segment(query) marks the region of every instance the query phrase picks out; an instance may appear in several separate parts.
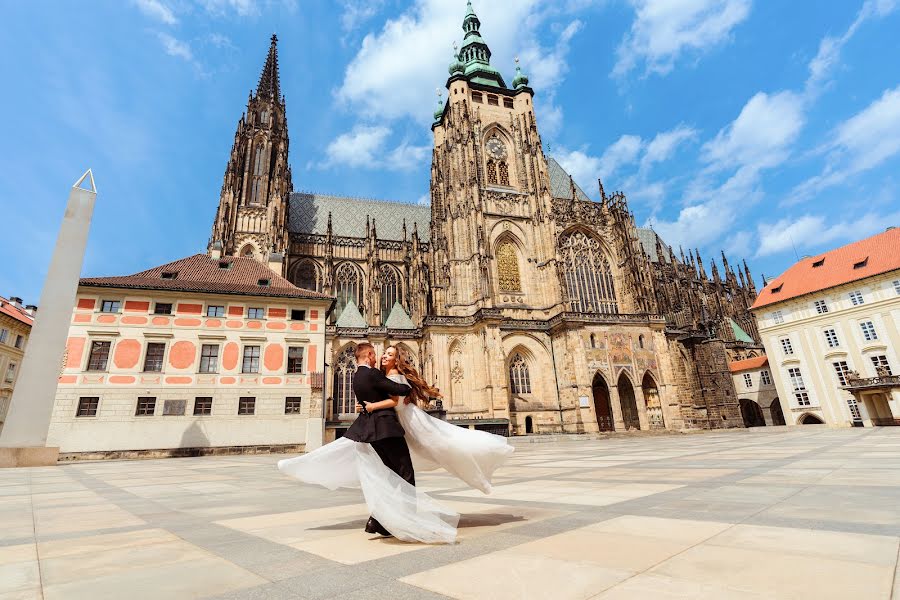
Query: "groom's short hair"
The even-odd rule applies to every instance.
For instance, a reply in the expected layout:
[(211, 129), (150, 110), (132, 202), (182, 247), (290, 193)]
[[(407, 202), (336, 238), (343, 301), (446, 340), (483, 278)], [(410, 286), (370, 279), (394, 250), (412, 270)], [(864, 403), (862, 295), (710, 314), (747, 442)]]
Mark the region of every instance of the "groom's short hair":
[(356, 348), (355, 353), (355, 357), (357, 361), (358, 361), (371, 350), (373, 353), (375, 349), (372, 344), (366, 342), (359, 344)]

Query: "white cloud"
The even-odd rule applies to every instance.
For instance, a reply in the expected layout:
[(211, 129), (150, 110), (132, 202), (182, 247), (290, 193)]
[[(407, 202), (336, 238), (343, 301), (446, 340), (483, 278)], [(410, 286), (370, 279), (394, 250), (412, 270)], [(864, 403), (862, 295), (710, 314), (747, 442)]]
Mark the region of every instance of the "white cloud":
[(704, 159), (715, 169), (739, 167), (749, 167), (757, 169), (774, 166), (784, 158), (789, 146), (795, 141), (805, 122), (803, 99), (789, 90), (772, 95), (759, 92), (746, 103), (738, 117), (727, 127), (721, 130), (714, 139), (703, 146)]
[(554, 157), (559, 163), (572, 177), (577, 182), (585, 189), (592, 189), (585, 184), (599, 177), (600, 159), (589, 155), (585, 152), (580, 150), (570, 151), (563, 149), (561, 151), (554, 153)]
[(841, 37), (827, 36), (821, 40), (818, 52), (809, 64), (810, 73), (806, 86), (807, 95), (814, 96), (819, 93), (839, 61), (842, 49), (856, 33), (859, 28), (868, 20), (885, 17), (894, 11), (897, 6), (897, 0), (867, 0), (862, 7), (854, 21)]
[(823, 245), (838, 241), (854, 240), (869, 236), (884, 230), (886, 223), (896, 223), (900, 218), (900, 211), (887, 215), (869, 212), (852, 221), (841, 221), (831, 224), (827, 222), (824, 216), (807, 214), (794, 219), (786, 218), (773, 223), (761, 223), (757, 225), (760, 242), (756, 257), (767, 256), (797, 249), (798, 254), (802, 250), (821, 249)]
[(733, 29), (748, 17), (751, 4), (750, 0), (629, 0), (637, 14), (629, 33), (625, 35), (617, 50), (618, 59), (613, 71), (613, 76), (618, 77), (624, 76), (643, 61), (647, 73), (666, 74), (672, 70), (675, 63), (684, 52), (701, 52), (728, 39)]
[(842, 183), (854, 175), (877, 167), (900, 152), (900, 86), (884, 92), (882, 96), (867, 107), (840, 125), (833, 131), (831, 141), (826, 145), (827, 165), (821, 174), (813, 177), (795, 188), (792, 193), (790, 203), (803, 201), (828, 188)]
[(232, 12), (241, 17), (251, 16), (259, 14), (259, 8), (256, 0), (199, 0), (200, 4), (210, 13), (217, 16), (225, 16)]
[(554, 157), (582, 188), (592, 191), (598, 178), (604, 181), (618, 170), (627, 165), (635, 163), (643, 145), (641, 137), (633, 135), (623, 135), (615, 143), (608, 147), (600, 157), (589, 155), (585, 149), (570, 151), (563, 149), (554, 153)]
[(188, 62), (194, 63), (194, 56), (189, 44), (178, 39), (166, 33), (160, 32), (158, 37), (166, 53), (171, 56), (180, 58)]
[[(462, 40), (461, 27), (465, 4), (443, 0), (416, 0), (410, 9), (385, 23), (381, 30), (365, 37), (357, 54), (346, 68), (342, 85), (336, 92), (337, 98), (358, 112), (383, 119), (411, 118), (421, 123), (431, 120), (435, 86), (441, 85), (448, 77), (447, 67), (452, 59), (452, 44)], [(560, 83), (568, 69), (566, 59), (571, 39), (582, 27), (581, 21), (573, 20), (560, 30), (553, 48), (543, 48), (537, 40), (536, 32), (548, 19), (566, 10), (579, 10), (591, 3), (582, 3), (549, 10), (538, 0), (509, 0), (502, 2), (480, 2), (475, 8), (482, 23), (481, 31), (493, 54), (491, 63), (511, 81), (514, 71), (514, 56), (521, 55), (523, 69), (530, 78), (532, 86), (540, 90), (552, 102), (552, 88)]]
[(357, 125), (351, 132), (342, 134), (330, 143), (326, 150), (326, 160), (318, 166), (325, 168), (339, 165), (363, 168), (387, 168), (393, 170), (409, 170), (421, 165), (432, 148), (425, 146), (415, 146), (405, 141), (392, 150), (384, 148), (391, 135), (391, 129), (385, 126), (375, 126)]
[(680, 125), (671, 130), (657, 134), (654, 138), (647, 146), (645, 154), (641, 161), (641, 165), (642, 169), (650, 168), (651, 165), (668, 160), (682, 143), (693, 140), (697, 137), (698, 133), (695, 129), (684, 125)]
[(343, 8), (343, 12), (341, 16), (341, 22), (345, 31), (349, 31), (354, 29), (377, 14), (384, 5), (384, 0), (341, 0), (341, 4)]
[(622, 167), (636, 162), (643, 146), (642, 140), (639, 136), (631, 135), (623, 135), (612, 145), (605, 150), (599, 161), (598, 171), (597, 175), (602, 179), (606, 179)]
[(171, 9), (160, 0), (134, 0), (134, 2), (141, 12), (147, 16), (167, 25), (172, 25), (177, 24), (178, 20)]
[(429, 194), (425, 194), (420, 197), (417, 202), (418, 205), (423, 206), (430, 206), (431, 202), (430, 201), (430, 192)]

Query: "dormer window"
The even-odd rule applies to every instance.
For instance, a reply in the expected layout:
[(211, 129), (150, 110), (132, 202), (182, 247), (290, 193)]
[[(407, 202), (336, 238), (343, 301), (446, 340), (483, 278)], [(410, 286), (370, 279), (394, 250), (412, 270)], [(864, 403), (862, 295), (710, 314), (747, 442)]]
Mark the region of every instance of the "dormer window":
[(173, 280), (177, 278), (178, 272), (164, 272), (161, 274), (161, 278), (167, 280)]
[(782, 290), (783, 286), (783, 283), (778, 285), (777, 286), (772, 288), (771, 293), (778, 293)]
[(232, 265), (232, 263), (227, 261), (220, 261), (218, 264), (218, 268), (221, 269), (230, 269)]
[(270, 284), (270, 279), (266, 278), (262, 278), (258, 280), (258, 284), (259, 286), (268, 287)]
[(817, 268), (823, 266), (825, 261), (824, 257), (820, 259), (813, 262), (812, 266), (814, 267), (812, 268)]
[(868, 257), (867, 257), (862, 260), (855, 263), (854, 263), (853, 269), (858, 269), (866, 267), (868, 262)]

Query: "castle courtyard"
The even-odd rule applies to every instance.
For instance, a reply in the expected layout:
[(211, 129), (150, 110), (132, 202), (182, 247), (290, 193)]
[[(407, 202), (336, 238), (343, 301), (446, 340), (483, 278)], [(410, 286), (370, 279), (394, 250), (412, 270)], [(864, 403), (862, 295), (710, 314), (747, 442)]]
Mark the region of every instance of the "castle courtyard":
[(515, 439), (517, 453), (498, 473), (493, 495), (483, 496), (442, 472), (420, 474), (418, 483), (440, 501), (462, 513), (457, 546), (423, 546), (370, 536), (361, 531), (368, 511), (358, 491), (333, 492), (297, 483), (274, 469), (279, 456), (265, 455), (134, 461), (79, 462), (56, 467), (0, 470), (0, 599), (202, 598), (321, 599), (328, 598), (465, 599), (713, 598), (900, 598), (897, 564), (900, 537), (900, 428), (829, 429), (812, 426), (795, 429), (769, 428), (692, 434), (614, 435), (600, 440), (581, 437)]

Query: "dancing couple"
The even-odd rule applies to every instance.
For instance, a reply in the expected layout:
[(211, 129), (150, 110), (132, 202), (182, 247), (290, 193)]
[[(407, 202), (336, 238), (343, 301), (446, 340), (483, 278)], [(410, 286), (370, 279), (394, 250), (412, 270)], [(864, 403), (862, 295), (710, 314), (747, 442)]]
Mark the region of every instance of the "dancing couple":
[(441, 506), (415, 487), (415, 473), (443, 468), (473, 488), (490, 494), (492, 475), (514, 450), (506, 438), (481, 431), (462, 428), (433, 417), (418, 405), (427, 406), (429, 397), (440, 397), (439, 391), (428, 384), (410, 364), (405, 349), (395, 345), (386, 348), (378, 369), (374, 345), (363, 343), (356, 347), (357, 370), (354, 377), (353, 390), (360, 406), (359, 415), (343, 437), (305, 455), (279, 461), (279, 470), (304, 482), (321, 485), (329, 489), (361, 488), (371, 515), (365, 527), (365, 532), (395, 537), (402, 541), (432, 543), (455, 543), (459, 514)]

